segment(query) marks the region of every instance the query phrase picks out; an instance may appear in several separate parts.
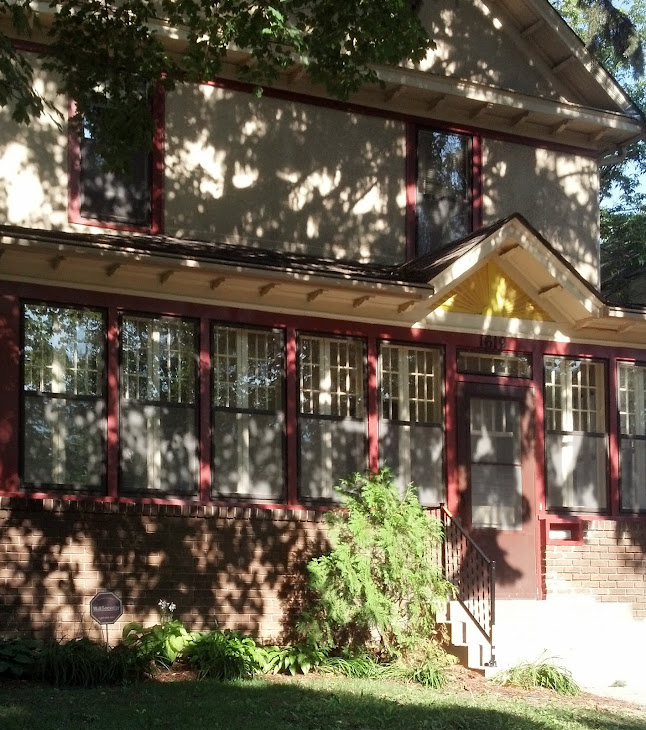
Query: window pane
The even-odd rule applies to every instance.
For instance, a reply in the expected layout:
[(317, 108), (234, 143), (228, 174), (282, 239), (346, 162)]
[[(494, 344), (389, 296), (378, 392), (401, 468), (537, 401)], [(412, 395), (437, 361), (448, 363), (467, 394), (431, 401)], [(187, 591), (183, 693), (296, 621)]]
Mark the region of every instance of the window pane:
[(607, 439), (605, 435), (599, 436), (580, 433), (563, 435), (546, 435), (546, 458), (548, 505), (551, 508), (563, 507), (572, 509), (593, 510), (605, 509), (607, 502)]
[(302, 496), (311, 499), (334, 499), (336, 495), (333, 488), (341, 479), (346, 478), (356, 472), (364, 472), (367, 467), (365, 444), (365, 424), (361, 421), (349, 420), (333, 420), (301, 417), (299, 425), (300, 455), (300, 483)]
[(621, 437), (621, 509), (628, 511), (641, 511), (646, 510), (646, 440)]
[(283, 415), (284, 341), (282, 333), (269, 330), (236, 328), (218, 325), (213, 331), (212, 341), (213, 395), (213, 493), (217, 495), (237, 494), (260, 498), (278, 498), (284, 493), (284, 419)]
[(121, 461), (121, 486), (127, 492), (151, 491), (184, 495), (197, 493), (198, 480), (196, 390), (196, 328), (194, 323), (171, 318), (123, 316), (121, 327), (122, 364), (120, 425)]
[(337, 340), (312, 337), (299, 337), (300, 401), (300, 413), (328, 415), (341, 417), (364, 418), (364, 360), (363, 345), (360, 341), (349, 339), (341, 339)]
[(44, 305), (24, 305), (24, 390), (47, 393), (64, 393), (72, 395), (88, 395), (97, 396), (103, 394), (103, 372), (105, 328), (101, 312)]
[(401, 492), (412, 482), (417, 489), (419, 500), (424, 505), (436, 505), (445, 500), (443, 460), (444, 442), (443, 428), (439, 426), (412, 424), (398, 424), (383, 419), (380, 424), (379, 441), (380, 465), (390, 467)]
[(68, 486), (77, 489), (96, 489), (104, 482), (105, 406), (103, 398), (104, 382), (105, 328), (103, 315), (97, 311), (36, 304), (23, 306), (24, 343), (23, 352), (23, 409), (24, 415), (23, 474), (24, 482), (30, 485)]
[(103, 401), (95, 399), (88, 400), (80, 399), (71, 400), (26, 394), (24, 404), (25, 423), (24, 434), (24, 481), (31, 485), (68, 485), (77, 488), (96, 488), (101, 486), (104, 476), (105, 416)]
[(284, 460), (282, 414), (237, 413), (230, 411), (220, 411), (215, 414), (213, 430), (213, 451), (214, 455), (213, 492), (217, 495), (233, 495), (250, 496), (254, 498), (279, 498), (284, 492), (283, 464)]
[(166, 494), (191, 495), (196, 492), (199, 467), (197, 452), (196, 418), (193, 408), (144, 405), (131, 402), (121, 406), (121, 488), (130, 493), (157, 492)]
[(301, 336), (299, 342), (300, 409), (299, 430), (300, 458), (300, 494), (306, 498), (332, 499), (334, 495), (333, 486), (342, 478), (346, 478), (356, 471), (362, 472), (367, 468), (366, 449), (366, 426), (364, 400), (365, 362), (363, 342), (349, 338), (325, 338)]
[(467, 373), (487, 374), (501, 376), (525, 378), (531, 378), (531, 356), (512, 353), (503, 353), (492, 355), (484, 353), (470, 352), (463, 351), (458, 354), (457, 366), (458, 372)]
[(471, 231), (472, 220), (471, 201), (471, 171), (469, 138), (462, 135), (441, 133), (427, 130), (419, 130), (417, 140), (417, 201), (416, 205), (417, 221), (417, 251), (418, 255), (434, 251), (451, 242), (468, 235)]

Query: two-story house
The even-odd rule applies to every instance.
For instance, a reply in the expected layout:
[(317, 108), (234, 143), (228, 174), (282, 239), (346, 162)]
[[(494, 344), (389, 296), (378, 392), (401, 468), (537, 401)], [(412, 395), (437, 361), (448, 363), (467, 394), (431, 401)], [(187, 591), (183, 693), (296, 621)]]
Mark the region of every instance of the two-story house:
[[(544, 648), (577, 669), (581, 682), (598, 680), (601, 656), (608, 680), (625, 678), (627, 646), (646, 630), (646, 311), (609, 306), (599, 294), (599, 162), (646, 133), (645, 121), (615, 81), (597, 64), (546, 0), (426, 0), (419, 11), (437, 45), (419, 67), (379, 68), (381, 81), (340, 104), (298, 72), (287, 73), (259, 97), (235, 78), (242, 55), (232, 52), (220, 77), (153, 96), (157, 124), (153, 151), (133, 160), (133, 175), (122, 180), (98, 167), (92, 139), (62, 130), (46, 115), (26, 128), (3, 116), (0, 134), (0, 631), (47, 631), (69, 636), (92, 630), (88, 602), (101, 587), (119, 593), (125, 604), (124, 621), (151, 618), (159, 598), (175, 601), (180, 618), (197, 629), (214, 623), (253, 631), (262, 638), (278, 638), (297, 608), (305, 561), (326, 543), (320, 517), (334, 499), (334, 483), (354, 472), (390, 465), (402, 485), (413, 480), (423, 505), (443, 505), (464, 530), (495, 567), (495, 641), (500, 664), (538, 656)], [(39, 87), (65, 114), (73, 102), (58, 95), (55, 79), (42, 72)], [(467, 577), (468, 546), (455, 577), (490, 596), (487, 576)]]

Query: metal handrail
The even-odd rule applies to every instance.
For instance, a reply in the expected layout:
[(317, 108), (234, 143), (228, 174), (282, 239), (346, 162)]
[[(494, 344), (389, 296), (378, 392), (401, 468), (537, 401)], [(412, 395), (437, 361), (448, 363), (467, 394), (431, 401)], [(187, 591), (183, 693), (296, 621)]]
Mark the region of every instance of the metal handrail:
[(482, 550), (462, 526), (457, 518), (453, 516), (443, 503), (432, 511), (437, 512), (444, 529), (444, 537), (442, 545), (442, 566), (445, 578), (457, 588), (456, 599), (471, 618), (491, 647), (491, 659), (487, 666), (496, 666), (493, 639), (493, 629), (495, 622), (495, 578), (496, 568), (495, 561), (488, 558)]

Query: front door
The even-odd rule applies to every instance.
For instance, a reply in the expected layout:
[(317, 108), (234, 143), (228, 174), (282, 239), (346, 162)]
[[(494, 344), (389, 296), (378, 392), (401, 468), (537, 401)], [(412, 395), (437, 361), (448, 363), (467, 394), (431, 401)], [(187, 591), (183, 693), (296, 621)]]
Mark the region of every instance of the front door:
[(534, 405), (532, 389), (527, 388), (481, 385), (462, 383), (459, 393), (458, 423), (460, 516), (473, 538), (487, 556), (496, 561), (496, 595), (505, 598), (536, 598), (538, 593), (536, 549)]

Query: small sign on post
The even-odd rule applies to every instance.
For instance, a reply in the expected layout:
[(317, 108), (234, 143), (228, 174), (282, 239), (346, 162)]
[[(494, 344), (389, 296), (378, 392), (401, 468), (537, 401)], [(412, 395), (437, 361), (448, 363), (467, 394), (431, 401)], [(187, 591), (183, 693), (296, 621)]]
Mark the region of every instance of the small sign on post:
[(108, 637), (109, 625), (115, 623), (123, 613), (123, 605), (121, 599), (114, 593), (110, 591), (101, 591), (94, 596), (90, 602), (90, 614), (91, 618), (102, 626), (105, 626), (106, 644), (106, 648), (109, 648), (109, 642)]
[(96, 594), (90, 601), (90, 616), (98, 623), (102, 625), (114, 624), (119, 619), (123, 612), (123, 605), (121, 600), (117, 595), (110, 591), (103, 591)]

